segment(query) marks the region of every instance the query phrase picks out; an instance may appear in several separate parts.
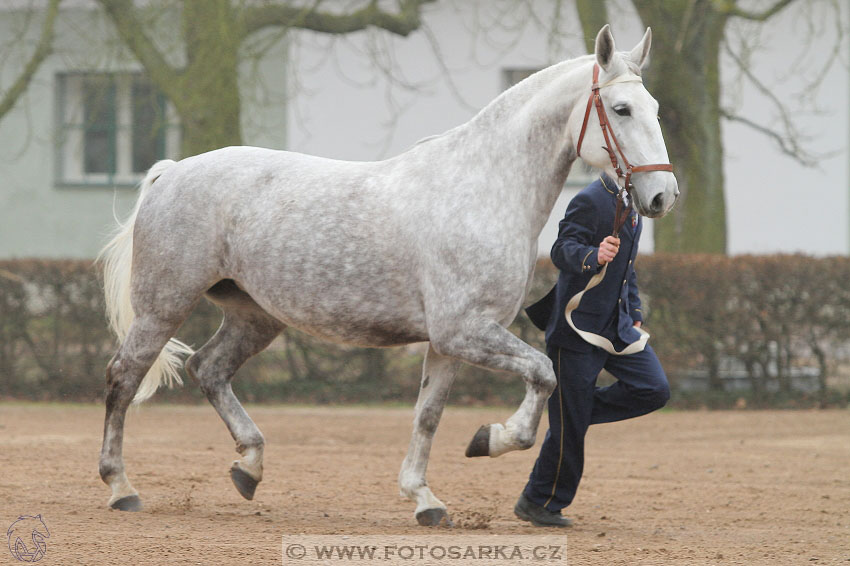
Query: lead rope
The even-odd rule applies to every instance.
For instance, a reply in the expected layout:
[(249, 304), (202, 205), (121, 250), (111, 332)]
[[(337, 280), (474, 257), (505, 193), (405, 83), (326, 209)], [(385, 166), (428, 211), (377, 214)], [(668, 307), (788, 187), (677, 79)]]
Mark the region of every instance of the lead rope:
[(582, 298), (585, 293), (599, 284), (604, 278), (607, 271), (608, 264), (605, 264), (602, 269), (591, 278), (584, 290), (572, 297), (565, 308), (565, 316), (568, 323), (573, 330), (583, 339), (587, 342), (604, 350), (613, 355), (627, 355), (643, 351), (650, 336), (646, 331), (638, 327), (633, 327), (640, 335), (639, 339), (635, 342), (629, 345), (621, 351), (617, 351), (613, 344), (605, 337), (577, 328), (572, 319), (572, 313), (578, 306)]
[[(627, 355), (643, 351), (650, 336), (643, 328), (634, 328), (640, 335), (639, 339), (625, 348), (621, 351), (617, 351), (613, 344), (608, 339), (597, 334), (579, 329), (572, 320), (572, 312), (577, 309), (584, 294), (599, 284), (604, 278), (609, 264), (606, 263), (601, 270), (591, 278), (584, 290), (573, 296), (565, 307), (565, 317), (570, 327), (585, 341), (604, 350), (613, 355)], [(626, 206), (624, 202), (624, 189), (621, 189), (617, 196), (617, 204), (613, 229), (613, 235), (617, 237), (631, 210), (631, 205)]]

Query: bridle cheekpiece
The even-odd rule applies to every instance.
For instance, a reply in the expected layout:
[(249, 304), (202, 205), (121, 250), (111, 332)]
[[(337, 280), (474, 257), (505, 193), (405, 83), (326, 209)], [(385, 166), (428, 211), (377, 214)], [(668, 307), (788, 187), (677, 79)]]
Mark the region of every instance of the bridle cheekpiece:
[(593, 73), (593, 81), (576, 149), (579, 157), (592, 106), (596, 107), (598, 117), (605, 141), (604, 149), (608, 152), (611, 162), (619, 178), (624, 180), (617, 196), (617, 207), (614, 226), (613, 235), (617, 235), (625, 222), (631, 207), (631, 191), (633, 187), (631, 183), (631, 174), (636, 173), (654, 171), (673, 171), (672, 164), (652, 164), (635, 166), (630, 163), (623, 151), (616, 136), (611, 128), (600, 93), (600, 89), (619, 82), (643, 82), (639, 76), (620, 76), (600, 85), (598, 81), (600, 68), (598, 64), (594, 64)]

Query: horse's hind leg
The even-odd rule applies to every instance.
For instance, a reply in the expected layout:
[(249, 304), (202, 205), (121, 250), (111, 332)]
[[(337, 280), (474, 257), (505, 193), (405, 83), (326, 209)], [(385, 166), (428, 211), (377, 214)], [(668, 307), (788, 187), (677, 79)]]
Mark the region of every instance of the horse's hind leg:
[(424, 364), (419, 396), (417, 401), (410, 445), (399, 475), (400, 494), (418, 503), (414, 515), (421, 526), (436, 526), (443, 522), (451, 524), (444, 504), (432, 494), (425, 478), (432, 440), (440, 420), (453, 381), (459, 365), (458, 361), (440, 355), (433, 348), (429, 347)]
[(187, 372), (198, 382), (201, 389), (225, 423), (236, 443), (236, 449), (242, 455), (242, 459), (234, 461), (231, 470), (232, 481), (241, 495), (249, 500), (253, 498), (256, 487), (262, 478), (264, 438), (260, 431), (241, 405), (231, 389), (231, 379), (240, 366), (252, 356), (266, 348), (269, 344), (286, 326), (263, 311), (248, 295), (237, 290), (229, 295), (235, 299), (229, 302), (217, 301), (215, 294), (210, 297), (224, 309), (224, 319), (216, 334), (186, 362)]
[(113, 490), (108, 505), (118, 510), (137, 511), (142, 507), (137, 491), (132, 487), (126, 475), (123, 460), (123, 431), (126, 412), (142, 380), (159, 355), (161, 350), (176, 331), (186, 316), (182, 315), (165, 319), (159, 316), (148, 314), (135, 317), (118, 351), (107, 366), (107, 380), (106, 411), (103, 442), (99, 466), (100, 477)]

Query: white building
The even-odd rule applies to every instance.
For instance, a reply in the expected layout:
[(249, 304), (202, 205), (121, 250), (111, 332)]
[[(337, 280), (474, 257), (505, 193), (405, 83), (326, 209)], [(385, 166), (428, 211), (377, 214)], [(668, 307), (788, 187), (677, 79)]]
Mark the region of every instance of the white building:
[[(400, 153), (420, 138), (460, 125), (524, 73), (584, 53), (575, 9), (566, 2), (559, 25), (561, 36), (556, 40), (543, 31), (552, 14), (552, 1), (441, 0), (424, 8), (424, 28), (403, 39), (375, 29), (335, 38), (299, 31), (280, 41), (255, 65), (249, 61), (242, 67), (243, 137), (245, 143), (345, 159), (372, 160)], [(114, 35), (111, 25), (90, 0), (66, 0), (57, 24), (56, 52), (43, 63), (25, 97), (0, 123), (0, 257), (93, 257), (112, 226), (113, 207), (121, 214), (135, 199), (133, 184), (152, 159), (177, 155), (180, 131), (174, 112), (154, 91)], [(800, 129), (812, 138), (805, 144), (813, 153), (828, 154), (817, 169), (806, 168), (787, 157), (767, 137), (737, 123), (724, 124), (725, 166), (730, 252), (735, 253), (804, 252), (820, 255), (850, 253), (850, 74), (847, 36), (839, 47), (841, 62), (832, 68), (812, 101), (821, 113), (797, 118)], [(792, 99), (811, 76), (784, 76), (802, 50), (806, 26), (793, 6), (761, 29), (761, 50), (753, 56), (754, 69), (790, 107), (805, 106)], [(737, 79), (733, 63), (724, 61), (725, 98), (753, 120), (770, 124), (773, 113), (763, 94)], [(569, 197), (588, 180), (587, 173), (576, 168), (541, 237), (540, 253), (547, 254)], [(621, 49), (631, 48), (643, 32), (641, 24), (626, 2), (619, 3), (625, 10), (611, 13), (615, 36)], [(0, 7), (0, 46), (13, 38), (21, 23), (21, 13)], [(809, 46), (806, 56), (813, 66), (835, 48), (835, 35), (824, 34)], [(9, 57), (0, 69), (0, 85), (8, 85), (18, 70)], [(646, 229), (642, 249), (652, 250), (651, 230)], [(850, 9), (844, 5), (843, 27), (850, 30)], [(825, 2), (804, 8), (823, 11)], [(97, 94), (106, 81), (108, 97)]]

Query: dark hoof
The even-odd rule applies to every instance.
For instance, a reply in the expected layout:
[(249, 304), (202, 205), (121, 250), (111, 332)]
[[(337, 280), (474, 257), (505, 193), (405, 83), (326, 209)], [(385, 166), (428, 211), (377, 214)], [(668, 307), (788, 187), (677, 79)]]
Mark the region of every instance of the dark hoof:
[(142, 510), (143, 506), (140, 497), (137, 495), (130, 495), (119, 499), (110, 505), (111, 508), (122, 511), (137, 512)]
[(474, 436), (467, 448), (465, 454), (466, 457), (480, 457), (489, 455), (490, 425), (482, 425)]
[(245, 499), (252, 500), (256, 489), (259, 482), (237, 467), (233, 466), (230, 471), (232, 481), (238, 491)]
[(420, 526), (439, 526), (442, 524), (447, 527), (452, 527), (453, 523), (450, 519), (445, 509), (441, 508), (431, 508), (416, 513), (416, 518)]

